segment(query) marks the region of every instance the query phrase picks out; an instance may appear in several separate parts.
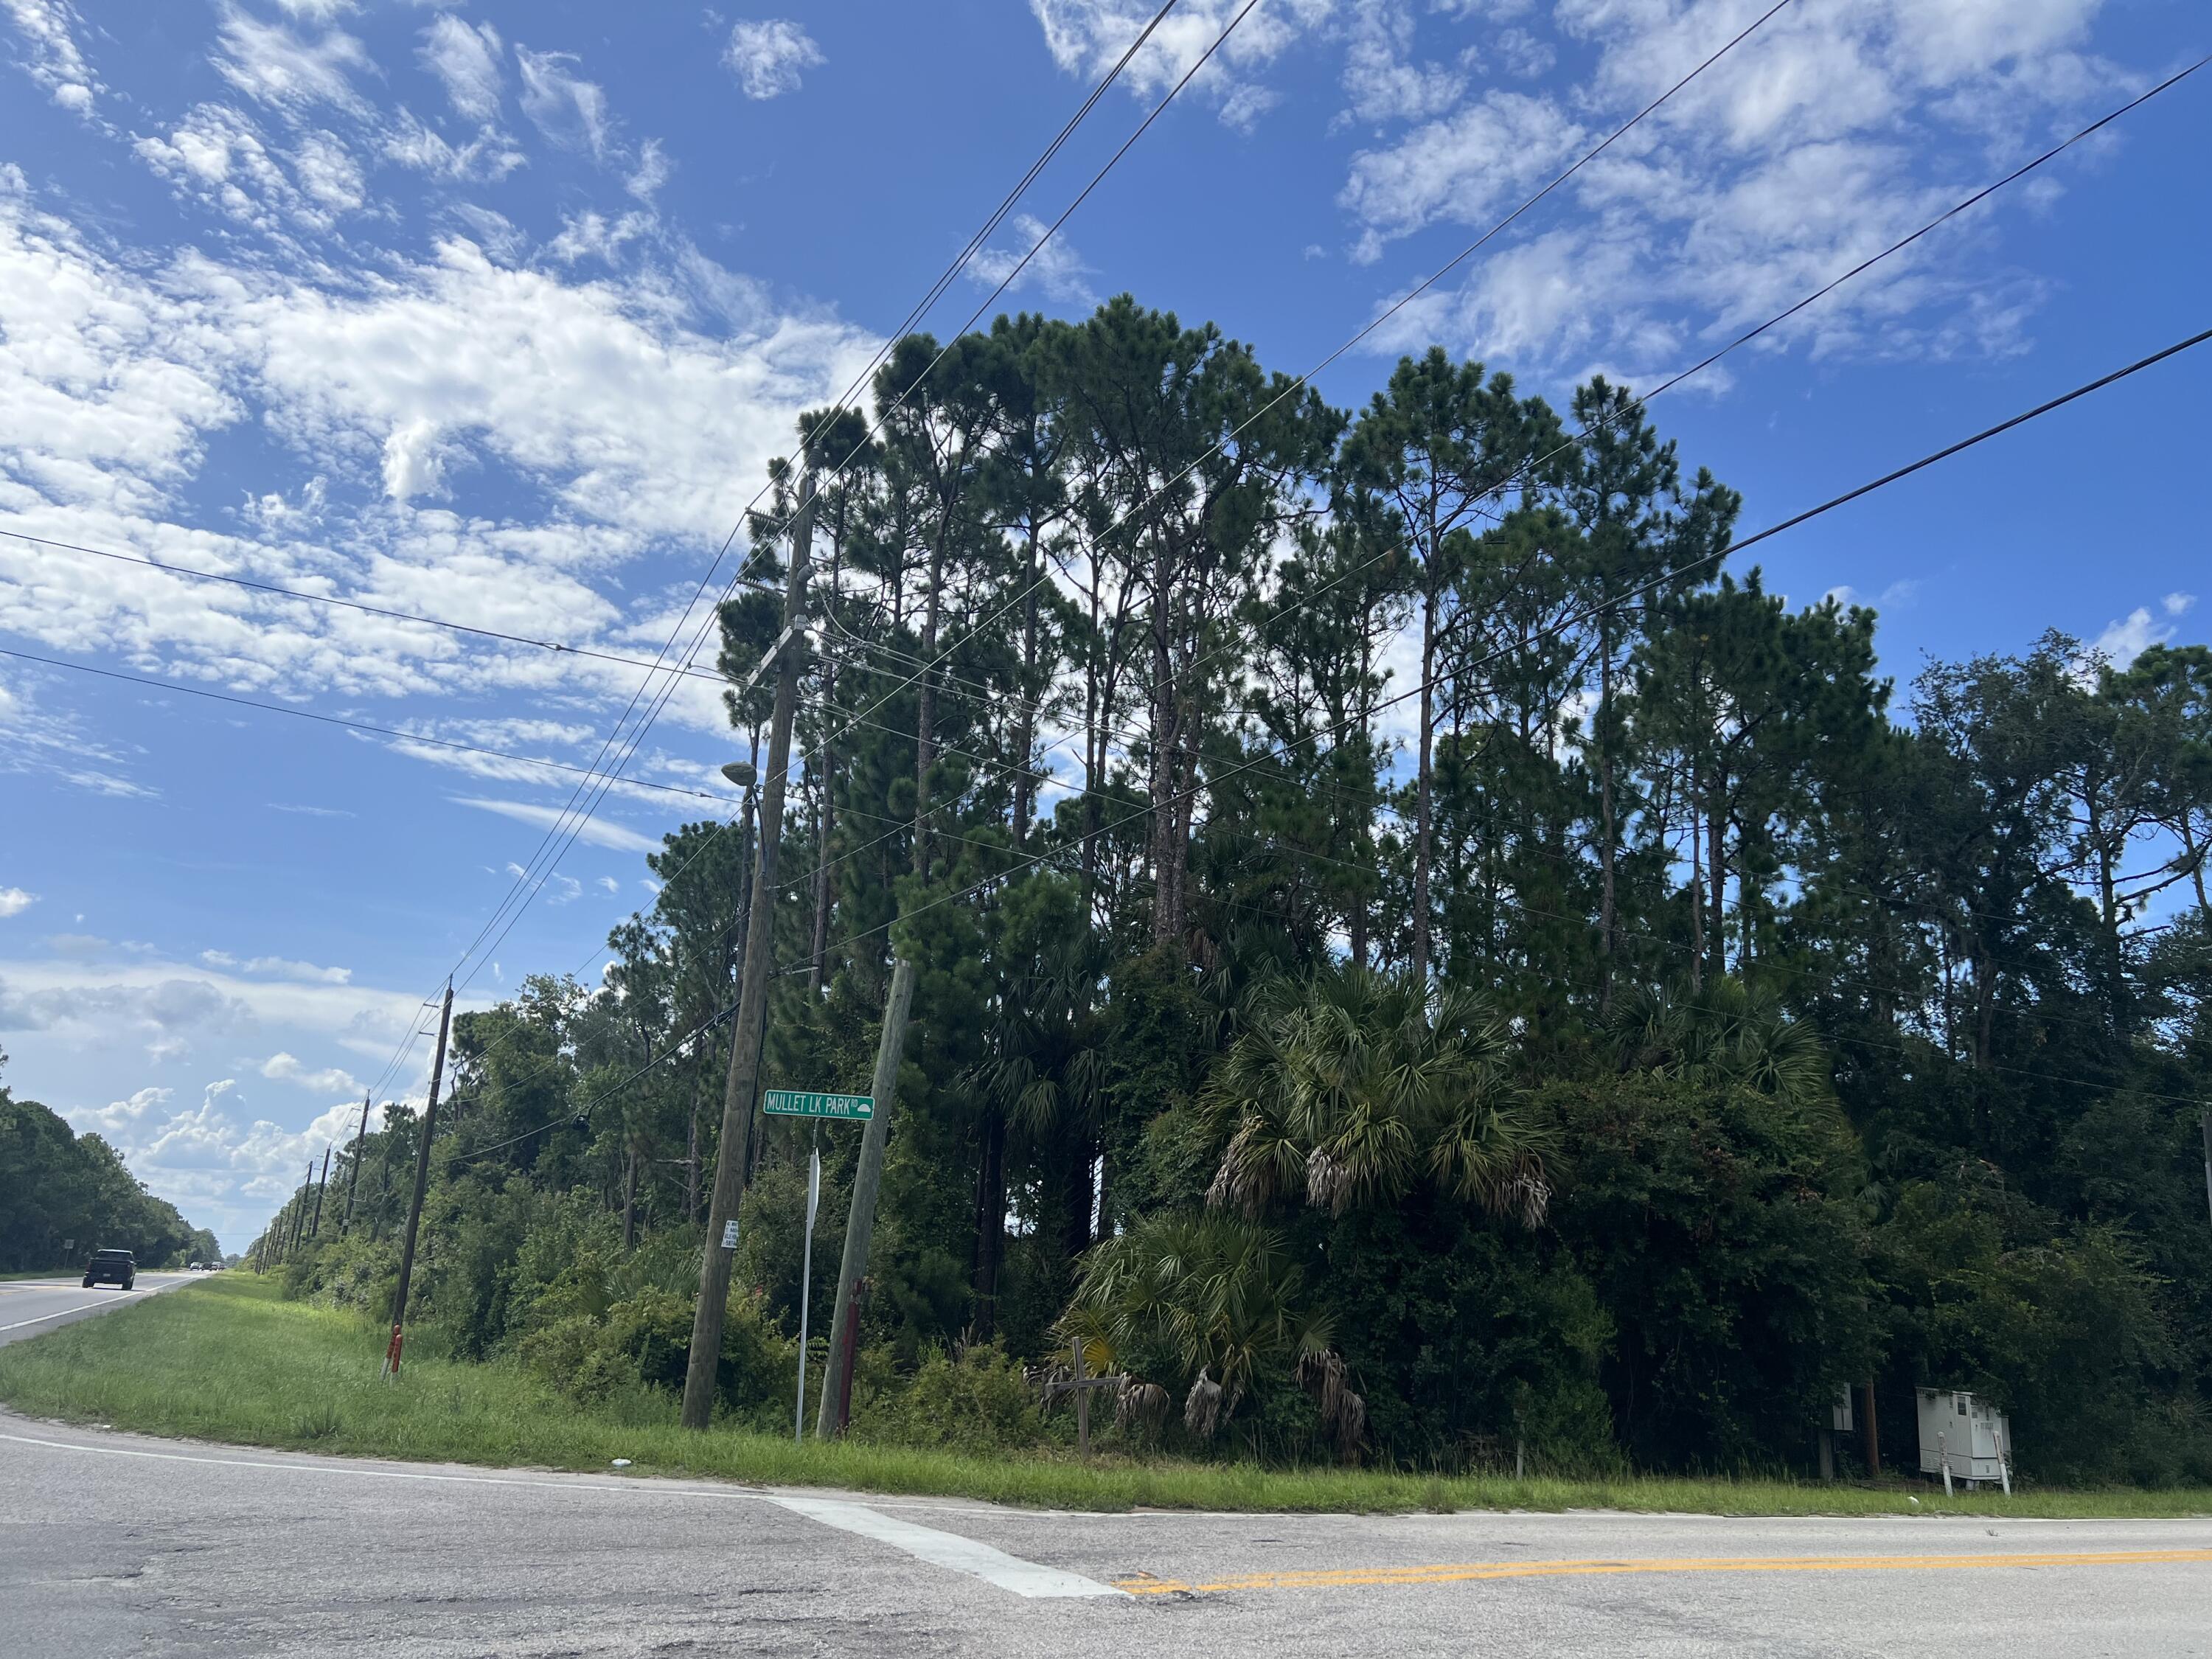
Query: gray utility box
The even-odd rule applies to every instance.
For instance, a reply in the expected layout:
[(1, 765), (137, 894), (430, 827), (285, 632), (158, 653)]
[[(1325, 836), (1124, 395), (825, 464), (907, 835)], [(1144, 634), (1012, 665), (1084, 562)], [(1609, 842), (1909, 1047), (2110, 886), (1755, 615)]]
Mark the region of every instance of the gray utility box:
[(1917, 1391), (1921, 1473), (1929, 1474), (1948, 1474), (1953, 1478), (1975, 1481), (1995, 1481), (2008, 1484), (2013, 1450), (2006, 1416), (1968, 1391), (1922, 1388)]

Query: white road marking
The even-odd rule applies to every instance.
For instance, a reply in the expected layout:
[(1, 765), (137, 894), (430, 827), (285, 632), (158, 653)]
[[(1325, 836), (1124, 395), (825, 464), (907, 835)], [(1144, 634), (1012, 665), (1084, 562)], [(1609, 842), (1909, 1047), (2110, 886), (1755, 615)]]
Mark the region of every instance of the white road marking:
[[(88, 1303), (48, 1314), (0, 1326), (0, 1331), (12, 1330), (65, 1316), (67, 1315), (94, 1307), (115, 1305), (115, 1298), (110, 1297), (98, 1302)], [(135, 1295), (137, 1292), (125, 1292), (125, 1295)]]
[(842, 1501), (769, 1494), (768, 1500), (807, 1518), (889, 1545), (929, 1563), (975, 1577), (1025, 1598), (1124, 1596), (1127, 1592), (1080, 1575), (1029, 1562), (975, 1540), (885, 1515), (862, 1504)]
[(975, 1540), (886, 1516), (860, 1504), (734, 1488), (724, 1491), (642, 1480), (576, 1479), (560, 1480), (362, 1468), (314, 1462), (286, 1462), (87, 1444), (0, 1431), (0, 1441), (70, 1452), (280, 1471), (317, 1473), (391, 1480), (588, 1492), (619, 1491), (672, 1497), (747, 1499), (772, 1503), (806, 1518), (892, 1546), (926, 1561), (975, 1577), (1027, 1598), (1124, 1596), (1127, 1591), (1079, 1575), (1031, 1563)]

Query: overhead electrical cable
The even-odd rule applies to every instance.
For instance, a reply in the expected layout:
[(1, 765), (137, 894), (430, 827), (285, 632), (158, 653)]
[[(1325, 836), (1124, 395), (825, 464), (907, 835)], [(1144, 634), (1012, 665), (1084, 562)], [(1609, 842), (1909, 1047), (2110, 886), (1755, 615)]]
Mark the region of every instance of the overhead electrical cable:
[[(1127, 526), (1146, 507), (1160, 499), (1254, 424), (1386, 322), (1618, 142), (1792, 3), (1789, 0), (1775, 0), (1775, 3), (1607, 137), (1419, 283), (1416, 287), (1357, 331), (1314, 368), (1291, 382), (1259, 410), (1122, 514), (1116, 527)], [(1017, 593), (977, 627), (986, 629), (1052, 581), (1049, 571)], [(918, 682), (929, 670), (925, 667), (873, 707), (879, 708), (906, 686)], [(1230, 25), (1232, 29), (1244, 14), (1241, 11)], [(947, 653), (940, 652), (936, 660), (941, 662)]]
[[(1609, 415), (1601, 427), (1627, 417), (1802, 311), (1866, 271), (1917, 242), (1998, 191), (2019, 180), (2212, 62), (2212, 56), (2191, 63), (1990, 184), (1975, 191), (1875, 253), (1862, 260), (1798, 300)], [(1263, 632), (1285, 617), (1315, 602), (1336, 586), (1400, 550), (1402, 544), (1393, 541), (1357, 566), (1334, 577), (1322, 586), (1279, 607), (1258, 624)], [(848, 723), (799, 757), (801, 761), (818, 754), (861, 726), (891, 730), (867, 718), (916, 679), (918, 675), (902, 681), (889, 696), (863, 711), (836, 710)], [(1585, 432), (1521, 465), (1477, 494), (1498, 495), (1589, 434)], [(837, 630), (848, 639), (909, 664), (921, 659), (913, 654), (860, 639), (841, 626)], [(1133, 716), (1125, 719), (1121, 736), (1125, 741), (1146, 737)], [(1071, 741), (1081, 731), (1080, 726), (1045, 745), (1046, 751)], [(1229, 647), (1223, 645), (1195, 659), (1194, 668), (1214, 659)], [(1033, 587), (1017, 596), (1016, 604), (1025, 599)], [(1499, 515), (1486, 513), (1495, 522)]]
[[(511, 929), (538, 890), (541, 890), (568, 847), (572, 847), (584, 823), (588, 822), (606, 793), (604, 787), (594, 795), (589, 795), (586, 787), (580, 786), (554, 827), (550, 828), (539, 848), (508, 895), (463, 955), (463, 964), (482, 947), (486, 958)], [(1006, 272), (985, 303), (986, 307), (996, 300), (1060, 229), (1070, 216), (1126, 155), (1135, 143), (1189, 82), (1259, 1), (1247, 0), (1247, 3), (1231, 19), (1212, 42), (1156, 106), (1132, 135), (1095, 173), (1073, 202), (1046, 231), (1029, 252)], [(617, 760), (610, 769), (610, 775), (619, 776), (626, 765), (628, 756), (634, 753), (674, 695), (680, 677), (672, 674), (665, 689), (653, 700), (630, 737), (623, 758)], [(915, 389), (941, 359), (949, 347), (940, 350), (929, 367), (903, 392), (878, 414), (877, 422), (833, 471), (839, 473), (863, 452), (890, 413)], [(668, 646), (672, 647), (724, 557), (744, 521), (742, 514), (738, 525), (734, 525), (720, 551), (703, 575), (672, 635)], [(680, 665), (688, 666), (696, 658), (708, 630), (714, 624), (719, 611), (719, 603), (709, 608), (690, 642), (678, 659)], [(1109, 82), (1119, 76), (1121, 68), (1128, 63), (1170, 8), (1163, 7), (1108, 77)], [(652, 680), (649, 674), (609, 735), (608, 744), (612, 745), (629, 713), (644, 696)], [(827, 429), (837, 411), (834, 407), (810, 435), (808, 444)], [(769, 539), (788, 528), (794, 511), (769, 532)], [(470, 983), (483, 964), (482, 960), (461, 984)], [(764, 484), (752, 500), (756, 505), (769, 486)], [(573, 815), (574, 826), (564, 830), (561, 826)], [(512, 908), (513, 914), (501, 925), (501, 915)], [(499, 925), (497, 935), (485, 941), (495, 923)], [(955, 268), (965, 263), (969, 255), (964, 254)], [(884, 349), (886, 353), (896, 341), (887, 342)], [(1085, 106), (1096, 104), (1095, 96)], [(750, 514), (750, 504), (744, 514)]]
[[(409, 743), (468, 753), (516, 763), (612, 781), (610, 775), (565, 763), (427, 735), (281, 704), (265, 702), (216, 690), (0, 647), (0, 655), (46, 666), (307, 720)], [(721, 802), (726, 798), (706, 791), (630, 778), (619, 779), (623, 787)]]

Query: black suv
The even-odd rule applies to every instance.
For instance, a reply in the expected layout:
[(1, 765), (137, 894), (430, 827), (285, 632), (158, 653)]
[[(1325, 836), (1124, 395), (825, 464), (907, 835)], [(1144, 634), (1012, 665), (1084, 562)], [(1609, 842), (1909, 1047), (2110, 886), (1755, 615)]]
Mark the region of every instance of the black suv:
[(82, 1281), (83, 1287), (90, 1288), (100, 1282), (113, 1282), (127, 1291), (132, 1288), (135, 1279), (135, 1258), (128, 1250), (109, 1249), (95, 1251), (88, 1261)]

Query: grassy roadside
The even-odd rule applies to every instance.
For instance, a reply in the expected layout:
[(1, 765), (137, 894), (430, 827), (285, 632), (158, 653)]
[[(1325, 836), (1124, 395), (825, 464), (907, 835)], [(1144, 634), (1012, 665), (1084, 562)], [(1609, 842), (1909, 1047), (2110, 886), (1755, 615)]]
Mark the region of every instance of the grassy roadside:
[(211, 1279), (0, 1351), (0, 1401), (25, 1413), (164, 1435), (365, 1456), (600, 1471), (618, 1457), (632, 1459), (635, 1473), (718, 1476), (757, 1484), (830, 1486), (877, 1492), (956, 1496), (1059, 1508), (1113, 1510), (1139, 1507), (1273, 1511), (1373, 1511), (1596, 1508), (1755, 1515), (1935, 1513), (2079, 1517), (2151, 1517), (2212, 1513), (2212, 1492), (2025, 1492), (2016, 1498), (1919, 1492), (1917, 1510), (1904, 1491), (1770, 1482), (1640, 1479), (1594, 1481), (1436, 1476), (1360, 1471), (1285, 1470), (1170, 1461), (1078, 1462), (1063, 1456), (978, 1458), (939, 1451), (859, 1443), (823, 1445), (732, 1430), (692, 1436), (674, 1426), (672, 1404), (654, 1395), (583, 1410), (519, 1369), (410, 1355), (397, 1386), (376, 1378), (384, 1331), (360, 1317), (277, 1300), (273, 1284), (240, 1273)]

